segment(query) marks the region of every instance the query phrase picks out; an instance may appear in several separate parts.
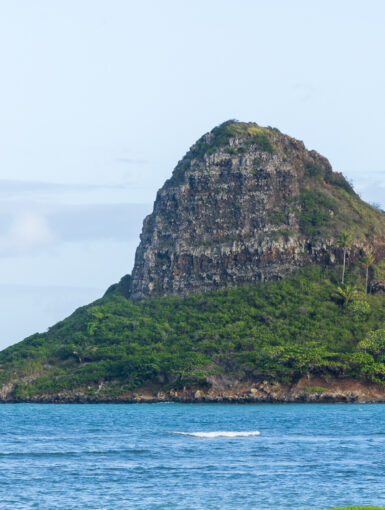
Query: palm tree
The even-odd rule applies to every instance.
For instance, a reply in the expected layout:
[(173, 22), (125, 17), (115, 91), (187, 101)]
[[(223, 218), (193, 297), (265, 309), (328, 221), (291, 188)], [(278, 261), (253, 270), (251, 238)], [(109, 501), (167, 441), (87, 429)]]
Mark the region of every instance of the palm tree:
[(346, 256), (348, 248), (350, 247), (352, 242), (351, 238), (351, 234), (350, 234), (346, 232), (342, 232), (339, 236), (336, 244), (342, 248), (343, 248), (343, 262), (342, 277), (341, 281), (343, 285), (344, 281), (345, 271), (346, 265)]
[(72, 353), (77, 359), (79, 363), (82, 363), (92, 355), (97, 349), (97, 347), (86, 344), (82, 345), (79, 345), (74, 349)]
[(375, 260), (373, 254), (369, 252), (362, 258), (361, 263), (365, 268), (366, 274), (366, 284), (365, 282), (366, 295), (368, 292), (368, 275), (369, 267), (373, 264)]
[(343, 287), (338, 286), (335, 295), (334, 293), (335, 296), (343, 299), (343, 302), (344, 306), (355, 299), (360, 296), (360, 291), (355, 287), (351, 285), (346, 285)]

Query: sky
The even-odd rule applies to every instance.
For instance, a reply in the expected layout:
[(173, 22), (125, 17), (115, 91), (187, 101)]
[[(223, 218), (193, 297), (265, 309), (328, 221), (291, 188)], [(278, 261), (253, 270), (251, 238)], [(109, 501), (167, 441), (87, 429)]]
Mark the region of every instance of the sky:
[(363, 199), (385, 208), (385, 163), (383, 153), (385, 106), (385, 3), (381, 0), (354, 1), (306, 0), (184, 0), (22, 0), (0, 1), (0, 308), (0, 348), (4, 348), (63, 319), (75, 309), (101, 296), (107, 287), (131, 271), (143, 219), (151, 210), (157, 191), (192, 144), (204, 133), (225, 120), (236, 119), (276, 127), (327, 157), (335, 168), (351, 180)]

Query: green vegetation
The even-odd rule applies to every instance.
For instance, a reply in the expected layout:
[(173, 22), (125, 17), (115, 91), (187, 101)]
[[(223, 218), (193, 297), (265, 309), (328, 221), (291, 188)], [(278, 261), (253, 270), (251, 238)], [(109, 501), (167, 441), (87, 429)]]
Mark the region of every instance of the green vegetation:
[[(348, 192), (341, 186), (332, 186), (324, 179), (312, 179), (305, 177), (302, 183), (298, 204), (292, 204), (292, 209), (299, 221), (302, 233), (310, 237), (321, 237), (332, 236), (336, 238), (346, 234), (355, 242), (359, 239), (367, 243), (369, 239), (375, 235), (384, 236), (385, 214), (366, 203), (352, 190)], [(341, 247), (346, 256), (349, 250), (349, 243), (345, 245), (336, 243)], [(348, 184), (341, 174), (341, 178)]]
[[(182, 160), (178, 164), (175, 169), (172, 176), (173, 182), (178, 183), (182, 182), (185, 172), (190, 166), (193, 159), (200, 159), (207, 155), (211, 155), (221, 148), (225, 148), (226, 152), (231, 155), (237, 155), (247, 151), (248, 148), (253, 145), (259, 150), (263, 152), (273, 153), (275, 149), (271, 139), (273, 129), (260, 127), (256, 124), (239, 122), (235, 120), (229, 120), (214, 128), (209, 135), (205, 135), (196, 142)], [(236, 137), (242, 137), (243, 141), (242, 145), (238, 147), (229, 147), (229, 141)]]
[[(255, 124), (228, 121), (215, 128), (196, 143), (177, 166), (170, 181), (172, 185), (183, 181), (186, 170), (197, 171), (202, 167), (200, 159), (219, 150), (225, 153), (220, 165), (232, 164), (228, 155), (237, 157), (252, 147), (253, 167), (246, 165), (246, 186), (241, 190), (256, 186), (248, 171), (256, 175), (255, 181), (263, 180), (267, 161), (269, 173), (284, 153), (291, 163), (290, 172), (277, 170), (277, 193), (266, 205), (266, 220), (276, 227), (257, 233), (258, 243), (267, 235), (276, 242), (298, 236), (310, 251), (323, 243), (323, 251), (335, 239), (343, 254), (341, 268), (309, 267), (284, 280), (179, 297), (165, 297), (130, 300), (131, 277), (127, 275), (109, 288), (102, 299), (80, 309), (44, 334), (36, 334), (0, 353), (0, 384), (13, 382), (13, 397), (21, 399), (79, 391), (91, 396), (118, 396), (143, 389), (162, 390), (184, 388), (203, 388), (211, 378), (225, 376), (240, 380), (280, 381), (290, 384), (307, 374), (357, 378), (385, 384), (385, 295), (368, 295), (369, 268), (376, 279), (385, 279), (385, 258), (376, 263), (370, 252), (354, 267), (359, 255), (357, 246), (366, 246), (380, 253), (373, 240), (385, 238), (385, 214), (362, 201), (342, 175), (333, 173), (326, 163), (272, 128), (262, 128)], [(210, 239), (195, 240), (197, 246), (214, 246), (219, 242), (238, 240), (239, 236), (225, 230)], [(166, 248), (157, 251), (155, 262), (160, 266), (169, 265), (169, 254)], [(334, 246), (319, 264), (333, 264)], [(158, 275), (153, 287), (160, 295), (163, 291), (163, 279)], [(355, 245), (348, 270), (346, 275), (346, 258), (351, 245)], [(215, 173), (220, 181), (227, 178), (220, 171)], [(278, 156), (270, 159), (267, 154), (276, 151)], [(321, 392), (324, 388), (316, 387), (306, 390)]]
[(352, 243), (352, 235), (346, 232), (342, 232), (337, 239), (337, 246), (341, 247), (343, 250), (343, 261), (342, 276), (341, 280), (342, 284), (344, 283), (344, 279), (346, 266), (346, 257), (348, 250), (350, 247)]
[(287, 224), (288, 220), (287, 214), (285, 210), (281, 209), (277, 209), (271, 213), (271, 221), (273, 225), (279, 226), (285, 224)]
[(348, 305), (348, 304), (356, 299), (360, 296), (360, 292), (355, 286), (348, 284), (347, 284), (343, 286), (338, 286), (334, 295), (336, 297), (341, 299), (344, 306)]
[[(304, 175), (300, 183), (300, 194), (298, 203), (293, 205), (293, 209), (299, 221), (302, 233), (309, 237), (333, 236), (338, 237), (337, 246), (341, 246), (345, 262), (352, 240), (357, 241), (358, 237), (365, 242), (373, 235), (384, 235), (384, 212), (364, 202), (354, 191), (352, 186), (341, 173), (335, 172), (326, 164), (303, 158)], [(345, 264), (342, 266), (342, 283), (344, 283)]]
[(346, 180), (342, 173), (334, 172), (330, 170), (330, 171), (326, 172), (324, 178), (325, 182), (333, 186), (337, 186), (341, 188), (350, 194), (355, 194), (352, 184)]
[(365, 292), (367, 295), (368, 291), (368, 285), (369, 271), (369, 267), (373, 265), (375, 260), (374, 261), (374, 257), (372, 253), (366, 253), (366, 255), (362, 258), (361, 263), (365, 268)]
[(376, 279), (385, 279), (385, 258), (382, 259), (375, 262), (377, 263), (373, 266), (373, 270), (374, 276)]
[(373, 356), (375, 360), (384, 360), (385, 346), (385, 329), (380, 329), (375, 331), (371, 331), (367, 334), (366, 338), (357, 345), (357, 349), (369, 353)]
[[(188, 296), (184, 298), (174, 297), (150, 298), (131, 302), (123, 297), (120, 285), (111, 288), (102, 299), (80, 309), (44, 334), (36, 334), (0, 353), (0, 383), (15, 381), (14, 398), (24, 399), (39, 395), (82, 390), (88, 395), (115, 396), (143, 387), (162, 389), (205, 386), (208, 377), (226, 375), (237, 379), (278, 380), (291, 384), (307, 373), (354, 377), (381, 383), (385, 382), (385, 296), (378, 295), (359, 296), (367, 305), (367, 309), (352, 309), (334, 296), (340, 277), (340, 269), (322, 271), (319, 266), (308, 268), (285, 280)], [(360, 277), (354, 284), (364, 288), (364, 279)]]
[[(341, 173), (333, 172), (330, 166), (321, 158), (315, 156), (303, 149), (293, 148), (289, 138), (273, 128), (264, 128), (252, 123), (246, 123), (230, 120), (218, 126), (197, 141), (175, 168), (170, 182), (174, 185), (184, 182), (186, 171), (199, 171), (203, 156), (212, 154), (221, 149), (231, 157), (238, 157), (252, 148), (262, 152), (253, 155), (253, 167), (249, 170), (259, 179), (265, 173), (266, 165), (269, 160), (266, 153), (274, 153), (283, 159), (290, 161), (292, 168), (298, 172), (299, 180), (299, 196), (285, 197), (287, 207), (281, 213), (275, 206), (271, 219), (273, 224), (277, 226), (288, 225), (288, 219), (293, 212), (298, 219), (301, 233), (307, 237), (315, 238), (323, 236), (335, 237), (346, 231), (353, 239), (365, 241), (376, 235), (384, 236), (384, 227), (385, 213), (366, 203), (355, 193), (352, 186)], [(341, 245), (345, 259), (349, 247)], [(303, 174), (298, 170), (303, 167)], [(219, 178), (226, 182), (226, 177)]]
[(293, 236), (294, 234), (294, 232), (290, 229), (280, 229), (279, 232), (281, 235), (287, 238), (289, 238)]
[(304, 390), (308, 393), (321, 393), (327, 391), (327, 388), (323, 387), (309, 387)]
[(323, 174), (323, 172), (322, 168), (315, 164), (310, 162), (306, 162), (308, 163), (305, 163), (305, 173), (308, 177), (315, 178), (321, 178)]
[(310, 235), (315, 234), (320, 232), (320, 227), (325, 226), (330, 220), (330, 211), (335, 211), (336, 207), (335, 202), (331, 199), (322, 191), (314, 189), (305, 189), (301, 192), (300, 199), (301, 211), (299, 215), (300, 225), (301, 228), (304, 233)]
[(385, 507), (369, 506), (352, 506), (348, 507), (338, 508), (336, 507), (329, 510), (385, 510)]
[[(210, 141), (208, 141), (204, 135), (191, 149), (189, 153), (189, 158), (200, 158), (206, 155), (212, 154), (220, 148), (229, 144), (229, 140), (236, 137), (245, 137), (244, 146), (256, 145), (260, 151), (274, 153), (274, 148), (269, 139), (269, 129), (260, 127), (255, 124), (242, 123), (233, 120), (229, 120), (214, 128), (210, 134)], [(231, 154), (235, 154), (242, 151), (242, 147), (237, 148), (227, 147), (225, 150)]]

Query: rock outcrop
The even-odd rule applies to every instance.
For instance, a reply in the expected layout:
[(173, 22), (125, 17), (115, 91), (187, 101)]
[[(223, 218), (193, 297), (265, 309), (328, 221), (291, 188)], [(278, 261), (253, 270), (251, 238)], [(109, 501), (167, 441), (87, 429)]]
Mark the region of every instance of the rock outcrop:
[(40, 403), (147, 403), (169, 402), (190, 403), (330, 403), (385, 403), (385, 390), (384, 385), (347, 378), (342, 379), (327, 377), (302, 377), (296, 384), (288, 385), (278, 381), (245, 381), (241, 382), (229, 379), (227, 383), (220, 382), (214, 385), (200, 389), (183, 388), (176, 390), (161, 391), (155, 389), (141, 388), (134, 392), (123, 392), (119, 395), (111, 396), (90, 395), (83, 391), (67, 391), (54, 394), (41, 394), (28, 399), (15, 397), (10, 386), (2, 389), (0, 396), (0, 403), (17, 403), (21, 402)]
[(313, 262), (324, 265), (341, 263), (341, 250), (336, 247), (336, 238), (341, 231), (351, 231), (355, 233), (353, 246), (350, 252), (351, 259), (359, 257), (368, 249), (383, 257), (385, 250), (384, 214), (361, 201), (341, 174), (334, 172), (326, 159), (314, 151), (308, 151), (302, 142), (289, 137), (272, 128), (262, 128), (255, 124), (228, 121), (201, 138), (178, 164), (172, 176), (158, 192), (153, 212), (145, 219), (131, 280), (131, 294), (133, 298), (154, 295), (186, 294), (271, 279), (279, 279), (302, 266)]
[(381, 293), (385, 294), (385, 280), (372, 280), (370, 286), (370, 291), (373, 293)]

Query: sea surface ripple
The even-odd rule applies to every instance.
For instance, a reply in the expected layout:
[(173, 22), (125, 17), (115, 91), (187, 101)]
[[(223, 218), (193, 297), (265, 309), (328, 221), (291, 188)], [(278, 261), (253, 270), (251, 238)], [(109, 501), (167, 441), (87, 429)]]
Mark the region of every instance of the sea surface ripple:
[(356, 404), (226, 405), (214, 404), (53, 405), (10, 404), (0, 406), (0, 508), (16, 510), (39, 509), (72, 509), (109, 510), (145, 509), (149, 510), (178, 509), (182, 510), (319, 509), (357, 504), (385, 506), (385, 404), (360, 405)]

